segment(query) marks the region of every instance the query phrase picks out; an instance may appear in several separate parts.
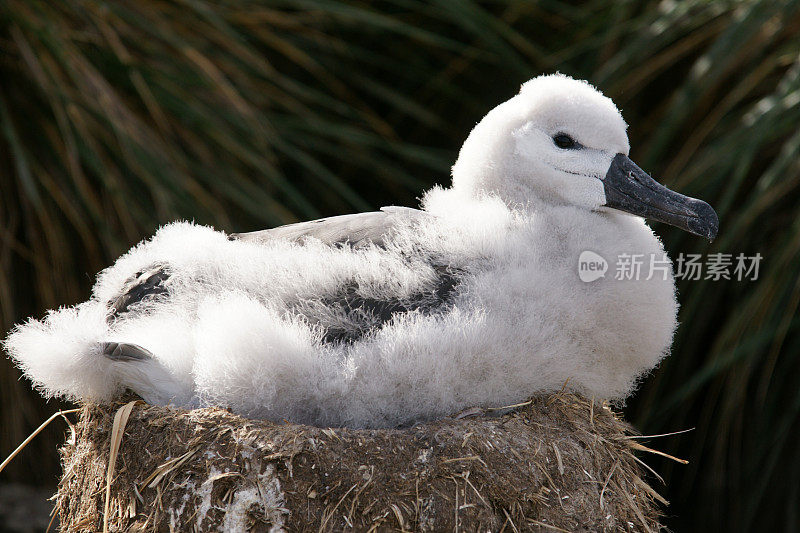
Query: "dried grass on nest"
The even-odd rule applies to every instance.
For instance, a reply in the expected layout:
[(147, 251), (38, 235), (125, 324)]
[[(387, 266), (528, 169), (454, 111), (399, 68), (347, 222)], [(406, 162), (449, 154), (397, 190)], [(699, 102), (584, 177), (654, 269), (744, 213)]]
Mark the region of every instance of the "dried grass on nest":
[[(129, 403), (127, 425), (120, 406), (85, 406), (72, 439), (61, 449), (64, 472), (56, 499), (63, 531), (103, 530), (106, 506), (109, 531), (265, 531), (285, 529), (292, 531), (392, 530), (575, 531), (659, 531), (659, 495), (644, 482), (629, 427), (608, 408), (577, 396), (562, 394), (534, 398), (505, 415), (441, 420), (407, 429), (364, 430), (328, 429), (245, 419), (221, 409), (180, 410)], [(117, 418), (119, 449), (106, 503), (106, 480), (115, 414)]]

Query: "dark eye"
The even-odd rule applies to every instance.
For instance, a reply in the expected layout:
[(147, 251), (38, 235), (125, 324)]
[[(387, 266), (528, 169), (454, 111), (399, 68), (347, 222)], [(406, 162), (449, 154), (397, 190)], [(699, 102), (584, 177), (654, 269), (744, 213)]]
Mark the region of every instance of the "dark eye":
[(563, 133), (559, 133), (554, 136), (553, 140), (556, 146), (562, 149), (570, 149), (575, 148), (579, 145), (573, 138), (568, 135)]

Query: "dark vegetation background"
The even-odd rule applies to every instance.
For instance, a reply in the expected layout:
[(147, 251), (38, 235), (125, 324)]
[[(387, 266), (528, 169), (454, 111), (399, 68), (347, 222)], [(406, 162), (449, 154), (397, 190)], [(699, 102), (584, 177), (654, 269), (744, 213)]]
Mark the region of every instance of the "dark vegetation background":
[[(207, 1), (4, 0), (0, 5), (0, 318), (3, 332), (26, 317), (87, 299), (95, 274), (163, 223), (182, 217), (236, 232), (392, 204), (413, 205), (422, 188), (448, 181), (448, 171), (467, 132), (490, 108), (514, 94), (523, 80), (555, 70), (592, 81), (617, 102), (629, 123), (633, 158), (669, 187), (710, 202), (721, 216), (720, 236), (712, 245), (667, 227), (657, 228), (671, 254), (723, 252), (764, 255), (758, 281), (680, 282), (681, 324), (672, 354), (627, 405), (626, 415), (647, 434), (697, 428), (685, 434), (653, 440), (650, 445), (691, 461), (688, 467), (646, 456), (667, 483), (659, 488), (671, 502), (666, 523), (676, 531), (791, 531), (800, 529), (800, 316), (800, 157), (800, 10), (797, 2), (757, 1), (494, 1), (334, 0)], [(61, 404), (42, 401), (7, 360), (0, 359), (0, 459)], [(58, 473), (56, 447), (65, 437), (59, 421), (18, 456), (0, 480), (54, 486)]]

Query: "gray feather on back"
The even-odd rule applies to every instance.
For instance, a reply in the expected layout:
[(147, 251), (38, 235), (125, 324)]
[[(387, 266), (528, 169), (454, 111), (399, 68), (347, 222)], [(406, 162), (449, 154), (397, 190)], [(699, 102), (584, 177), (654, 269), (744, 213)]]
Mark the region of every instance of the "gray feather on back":
[(387, 206), (378, 211), (343, 215), (286, 225), (270, 229), (252, 232), (231, 234), (230, 239), (264, 243), (276, 240), (301, 241), (306, 238), (314, 238), (328, 244), (347, 244), (355, 248), (372, 244), (383, 247), (396, 231), (396, 224), (401, 221), (405, 222), (419, 220), (431, 216), (423, 211), (407, 207)]

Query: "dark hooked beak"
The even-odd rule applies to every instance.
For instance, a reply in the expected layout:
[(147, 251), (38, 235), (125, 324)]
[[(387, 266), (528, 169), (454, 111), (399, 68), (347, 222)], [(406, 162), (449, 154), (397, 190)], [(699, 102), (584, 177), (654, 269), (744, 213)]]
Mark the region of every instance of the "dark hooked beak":
[(658, 183), (625, 155), (620, 153), (615, 156), (603, 181), (606, 198), (605, 206), (621, 210), (635, 215), (669, 224), (699, 236), (712, 240), (716, 237), (719, 223), (717, 214), (710, 205), (700, 200), (682, 195), (671, 190)]

